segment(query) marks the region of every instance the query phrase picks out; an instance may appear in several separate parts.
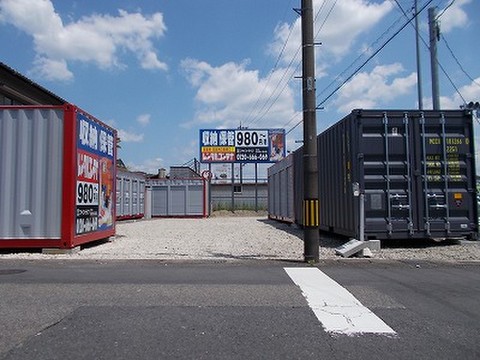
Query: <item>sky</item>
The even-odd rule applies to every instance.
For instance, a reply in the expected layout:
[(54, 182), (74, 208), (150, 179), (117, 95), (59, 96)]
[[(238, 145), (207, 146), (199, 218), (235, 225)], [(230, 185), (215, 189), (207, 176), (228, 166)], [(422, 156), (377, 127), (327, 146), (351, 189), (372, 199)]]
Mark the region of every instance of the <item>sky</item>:
[[(0, 61), (118, 130), (121, 141), (118, 157), (132, 170), (156, 173), (158, 169), (183, 164), (199, 156), (199, 129), (234, 128), (242, 126), (254, 129), (285, 128), (287, 135), (287, 151), (295, 150), (303, 136), (301, 122), (301, 19), (293, 9), (301, 6), (301, 0), (101, 0), (0, 0)], [(313, 0), (315, 21), (317, 103), (324, 108), (317, 112), (317, 129), (319, 133), (357, 108), (382, 109), (418, 109), (417, 72), (414, 28), (406, 18), (412, 18), (413, 0)], [(429, 43), (427, 8), (437, 7), (441, 32), (438, 48), (439, 61), (446, 74), (440, 71), (441, 109), (457, 109), (466, 102), (480, 101), (480, 65), (477, 41), (480, 30), (480, 2), (476, 0), (418, 0), (420, 31), (422, 38)], [(432, 109), (429, 47), (421, 42), (420, 51), (424, 109)], [(264, 165), (260, 170), (261, 176), (266, 175)], [(219, 166), (217, 172), (225, 171), (225, 166)]]

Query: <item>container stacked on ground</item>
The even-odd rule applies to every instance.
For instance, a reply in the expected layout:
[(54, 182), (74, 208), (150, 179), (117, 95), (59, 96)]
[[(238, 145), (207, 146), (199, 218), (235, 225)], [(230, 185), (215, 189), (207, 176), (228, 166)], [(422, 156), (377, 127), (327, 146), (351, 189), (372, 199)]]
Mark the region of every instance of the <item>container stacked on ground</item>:
[(114, 235), (115, 231), (115, 205), (116, 131), (110, 127), (73, 105), (68, 104), (61, 106), (8, 106), (0, 107), (0, 248), (71, 248), (75, 246)]
[[(459, 110), (437, 111), (391, 110), (355, 110), (347, 116), (317, 136), (319, 177), (320, 229), (358, 239), (360, 235), (360, 224), (364, 222), (366, 239), (442, 238), (453, 238), (458, 237), (477, 238), (478, 228), (474, 140), (471, 112)], [(272, 166), (269, 170), (269, 217), (276, 219), (293, 221), (301, 225), (303, 221), (302, 207), (303, 195), (303, 149), (301, 148), (281, 163)], [(360, 216), (360, 201), (364, 197), (364, 217)], [(287, 179), (293, 174), (293, 181)]]

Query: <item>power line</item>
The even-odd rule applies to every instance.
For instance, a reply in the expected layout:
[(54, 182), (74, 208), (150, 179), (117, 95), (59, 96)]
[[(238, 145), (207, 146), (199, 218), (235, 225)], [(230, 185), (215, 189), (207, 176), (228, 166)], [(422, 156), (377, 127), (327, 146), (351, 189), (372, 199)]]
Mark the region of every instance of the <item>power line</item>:
[[(323, 22), (322, 23), (319, 27), (316, 33), (314, 38), (316, 39), (323, 28), (327, 21), (330, 17), (332, 12), (336, 5), (337, 1), (338, 0), (335, 0), (329, 10)], [(284, 128), (288, 127), (292, 121), (294, 121), (298, 116), (302, 114), (302, 112), (296, 112), (291, 118), (283, 127)], [(323, 9), (326, 3), (326, 1), (324, 1), (319, 9), (316, 14), (314, 22), (315, 21), (316, 21), (320, 13)], [(288, 134), (294, 130), (300, 123), (302, 123), (303, 119), (298, 123), (285, 134)]]
[[(323, 22), (317, 31), (316, 36), (315, 34), (315, 39), (317, 38), (320, 32), (323, 28), (326, 22), (329, 18), (330, 17), (332, 12), (336, 5), (337, 1), (338, 0), (335, 0), (331, 7), (330, 8)], [(322, 3), (322, 7), (326, 2), (326, 1)]]
[[(437, 58), (437, 63), (447, 79), (456, 92), (460, 97), (463, 101), (465, 104), (465, 100), (464, 98), (450, 76), (447, 72), (443, 65), (442, 65), (438, 59)], [(429, 46), (427, 42), (420, 33), (419, 36), (423, 43), (426, 48), (429, 49)], [(394, 0), (398, 6), (405, 16), (405, 17), (409, 18), (408, 17), (404, 10), (397, 0)], [(452, 1), (444, 10), (441, 14), (441, 15), (452, 5), (454, 1)], [(453, 53), (449, 47), (449, 49), (453, 57), (457, 60), (457, 63), (461, 66)], [(416, 30), (413, 24), (412, 23), (412, 28), (413, 26), (416, 32)], [(444, 39), (446, 43), (448, 48), (448, 44), (445, 39)], [(438, 15), (436, 19), (440, 18), (439, 17)], [(475, 82), (472, 78), (471, 80)]]
[(441, 15), (442, 17), (446, 11), (454, 4), (456, 0), (452, 0), (442, 11), (436, 18), (436, 20), (440, 19)]
[[(370, 51), (378, 45), (387, 35), (389, 33), (399, 24), (403, 17), (401, 16), (395, 20), (392, 25), (389, 26), (375, 41), (358, 56), (354, 60), (350, 65), (334, 78), (322, 91), (317, 94), (317, 99), (329, 89), (336, 83), (342, 79), (348, 72), (351, 69)], [(335, 92), (339, 90), (336, 88)], [(434, 0), (430, 0), (430, 2), (432, 1)], [(385, 46), (385, 42), (384, 44), (383, 46)]]
[[(257, 110), (263, 95), (267, 89), (271, 79), (281, 60), (286, 49), (294, 28), (294, 26), (292, 25), (288, 34), (278, 55), (274, 65), (272, 69), (269, 73), (267, 80), (260, 93), (256, 100), (255, 104), (250, 111), (247, 117), (247, 126), (248, 126), (261, 119), (251, 115)], [(275, 87), (275, 89), (270, 95), (263, 105), (258, 111), (259, 114), (264, 110), (268, 103), (272, 98), (276, 90), (280, 85), (289, 69), (288, 67), (287, 69), (282, 77)], [(290, 1), (288, 8), (290, 8), (291, 0)], [(285, 11), (284, 17), (285, 19), (286, 13)]]
[(410, 24), (412, 20), (428, 6), (433, 0), (430, 0), (424, 5), (420, 11), (411, 18), (404, 24), (373, 53), (350, 75), (332, 92), (324, 99), (317, 105), (319, 106), (323, 104), (329, 99), (339, 90), (351, 79), (372, 59), (387, 45), (409, 24)]
[[(270, 82), (272, 75), (275, 71), (276, 70), (285, 50), (293, 30), (293, 25), (285, 41), (273, 67), (269, 74), (261, 92), (260, 93), (254, 105), (250, 111), (246, 119), (246, 122), (251, 121), (247, 124), (251, 124), (255, 120), (255, 116), (250, 120), (251, 117), (254, 112), (258, 106), (262, 97)], [(283, 15), (283, 19), (287, 18), (286, 17), (287, 12), (290, 8), (293, 0), (290, 0), (290, 2), (285, 11)]]
[[(408, 18), (406, 22), (391, 36), (372, 54), (351, 74), (339, 85), (326, 97), (322, 101), (318, 103), (318, 108), (325, 103), (349, 81), (371, 60), (387, 45), (419, 14), (434, 0), (429, 0), (420, 10), (419, 12), (415, 14), (412, 18)], [(335, 79), (326, 89), (328, 88), (346, 72), (345, 71), (335, 78)], [(302, 123), (303, 119), (294, 126), (294, 127), (287, 132), (288, 133), (290, 132)], [(383, 37), (386, 32), (379, 38), (374, 42), (376, 43)], [(347, 69), (351, 68), (354, 63), (359, 59), (357, 58)], [(393, 25), (386, 31), (389, 32)], [(361, 56), (362, 56), (366, 53), (364, 52)], [(399, 21), (397, 20), (394, 25)], [(326, 91), (324, 90), (322, 93)]]
[[(279, 88), (281, 83), (285, 80), (285, 78), (291, 69), (292, 65), (296, 60), (301, 49), (301, 46), (299, 46), (295, 54), (288, 65), (280, 79), (277, 83), (274, 91), (270, 95), (258, 112), (260, 115), (252, 119), (249, 124), (251, 124), (262, 119), (268, 112), (272, 108), (274, 104), (278, 99), (288, 84), (288, 80), (285, 84), (282, 89), (276, 97), (274, 101), (268, 106), (269, 103), (272, 99)], [(300, 65), (298, 64), (295, 70), (296, 71)], [(293, 29), (293, 24), (292, 26), (291, 32)], [(266, 107), (268, 110), (264, 111)], [(273, 71), (270, 73), (273, 74)]]
[[(279, 89), (280, 85), (285, 79), (290, 70), (297, 58), (301, 50), (301, 46), (299, 46), (294, 56), (290, 62), (278, 83), (276, 87), (262, 107), (259, 112), (260, 115), (257, 117), (252, 119), (249, 124), (250, 125), (255, 122), (262, 120), (266, 116), (288, 86), (288, 81), (283, 85), (278, 93), (274, 96), (276, 91)], [(317, 37), (327, 21), (336, 5), (337, 0), (335, 0), (329, 10), (322, 24), (317, 32), (315, 37)], [(324, 1), (316, 13), (315, 22), (319, 17), (325, 7), (326, 1)], [(292, 25), (286, 41), (282, 49), (282, 55), (287, 43), (287, 42), (291, 35), (295, 25)], [(299, 69), (301, 62), (299, 62), (296, 67), (294, 71), (295, 72)], [(277, 64), (281, 57), (280, 55), (277, 60)], [(267, 104), (271, 101), (271, 102), (268, 106)], [(293, 120), (291, 119), (288, 124)], [(266, 85), (264, 89), (266, 89)]]
[(469, 75), (462, 65), (449, 45), (449, 44), (443, 34), (441, 34), (441, 37), (445, 44), (448, 50), (453, 58), (456, 62), (460, 69), (467, 77), (469, 79), (475, 84), (480, 87), (480, 85), (473, 77)]

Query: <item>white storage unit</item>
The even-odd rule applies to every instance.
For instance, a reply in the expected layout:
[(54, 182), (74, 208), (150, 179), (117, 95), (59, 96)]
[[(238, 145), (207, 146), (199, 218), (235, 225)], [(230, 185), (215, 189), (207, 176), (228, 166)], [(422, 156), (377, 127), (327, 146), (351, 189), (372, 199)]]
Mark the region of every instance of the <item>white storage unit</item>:
[(117, 220), (142, 218), (144, 217), (145, 209), (145, 186), (146, 180), (145, 175), (118, 169), (116, 178), (117, 184), (117, 191), (116, 214)]
[(147, 184), (151, 189), (151, 217), (205, 217), (208, 215), (207, 206), (208, 195), (205, 180), (201, 179), (150, 179)]

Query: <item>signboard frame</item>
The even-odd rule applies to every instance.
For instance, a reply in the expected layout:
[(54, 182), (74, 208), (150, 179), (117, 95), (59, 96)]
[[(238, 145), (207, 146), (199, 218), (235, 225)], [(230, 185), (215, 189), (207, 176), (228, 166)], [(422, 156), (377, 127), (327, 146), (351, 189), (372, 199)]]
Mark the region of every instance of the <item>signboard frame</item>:
[(238, 129), (200, 129), (199, 134), (200, 160), (203, 163), (274, 163), (279, 161), (286, 157), (286, 134), (284, 129), (252, 129), (240, 128)]
[(115, 204), (114, 199), (115, 183), (115, 141), (116, 135), (114, 130), (87, 116), (81, 112), (76, 112), (77, 135), (76, 139), (77, 153), (77, 164), (75, 212), (75, 236), (112, 229), (114, 225), (114, 210)]

